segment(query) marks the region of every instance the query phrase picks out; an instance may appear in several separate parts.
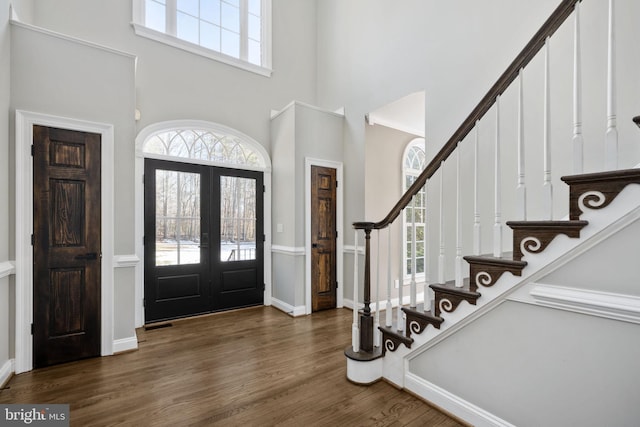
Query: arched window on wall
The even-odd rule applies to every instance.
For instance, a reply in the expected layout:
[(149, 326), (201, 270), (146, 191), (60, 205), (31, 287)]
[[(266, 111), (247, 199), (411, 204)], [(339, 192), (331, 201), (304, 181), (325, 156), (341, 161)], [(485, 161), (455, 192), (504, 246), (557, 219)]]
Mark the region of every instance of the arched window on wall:
[(143, 151), (146, 157), (156, 155), (165, 158), (176, 158), (217, 163), (217, 164), (234, 165), (242, 167), (258, 168), (262, 169), (266, 167), (264, 156), (251, 145), (238, 136), (222, 131), (191, 129), (174, 129), (157, 132), (148, 137), (144, 142)]
[[(426, 200), (424, 186), (415, 197), (413, 202), (408, 205), (404, 210), (403, 221), (403, 275), (406, 280), (412, 276), (413, 238), (414, 240), (413, 223), (415, 219), (415, 257), (416, 275), (417, 281), (423, 281), (425, 277), (425, 265), (426, 261), (425, 252), (426, 218)], [(425, 142), (424, 138), (416, 138), (409, 143), (405, 150), (403, 158), (403, 192), (409, 188), (424, 169), (426, 165), (424, 146)]]

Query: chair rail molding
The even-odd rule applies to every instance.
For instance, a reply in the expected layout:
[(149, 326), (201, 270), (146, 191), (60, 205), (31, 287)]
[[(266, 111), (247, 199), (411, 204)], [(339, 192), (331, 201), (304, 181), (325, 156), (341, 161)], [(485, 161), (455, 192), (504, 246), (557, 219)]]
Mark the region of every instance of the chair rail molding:
[(0, 263), (0, 279), (7, 277), (11, 275), (15, 274), (15, 261), (3, 261), (1, 262)]

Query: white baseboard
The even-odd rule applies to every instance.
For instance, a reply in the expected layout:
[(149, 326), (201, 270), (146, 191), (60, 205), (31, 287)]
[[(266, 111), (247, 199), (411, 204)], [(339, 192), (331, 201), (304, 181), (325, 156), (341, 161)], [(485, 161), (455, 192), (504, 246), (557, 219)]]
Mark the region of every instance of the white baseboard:
[(113, 343), (113, 352), (114, 354), (127, 351), (134, 350), (138, 348), (138, 343), (137, 336), (134, 336), (126, 338), (114, 340)]
[(408, 371), (405, 375), (405, 388), (422, 398), (432, 403), (457, 417), (477, 427), (515, 427), (514, 425), (459, 397), (409, 372)]
[(8, 359), (0, 368), (0, 389), (3, 388), (11, 377), (14, 372), (14, 360), (12, 359)]
[(304, 305), (300, 306), (293, 306), (278, 299), (272, 296), (271, 301), (271, 305), (276, 308), (294, 317), (306, 315), (306, 308)]

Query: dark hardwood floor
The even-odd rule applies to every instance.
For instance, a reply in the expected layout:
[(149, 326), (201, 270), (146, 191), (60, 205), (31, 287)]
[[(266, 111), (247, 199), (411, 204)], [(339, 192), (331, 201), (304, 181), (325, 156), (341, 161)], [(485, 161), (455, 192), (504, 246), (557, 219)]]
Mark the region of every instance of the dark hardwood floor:
[(461, 424), (409, 394), (382, 381), (370, 386), (355, 385), (346, 380), (346, 363), (343, 351), (350, 343), (351, 311), (344, 309), (330, 310), (294, 319), (271, 307), (259, 307), (171, 322), (173, 326), (151, 330), (138, 330), (139, 350), (108, 357), (96, 358), (36, 370), (15, 376), (0, 393), (0, 403), (69, 403), (71, 407), (71, 426), (125, 425), (130, 426), (198, 426), (221, 425), (264, 426), (457, 426)]

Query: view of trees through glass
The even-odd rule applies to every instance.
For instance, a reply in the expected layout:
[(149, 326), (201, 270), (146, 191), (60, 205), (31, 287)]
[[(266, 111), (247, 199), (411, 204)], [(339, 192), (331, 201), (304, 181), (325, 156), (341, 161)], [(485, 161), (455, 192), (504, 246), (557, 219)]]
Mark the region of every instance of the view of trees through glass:
[(220, 195), (221, 199), (220, 208), (221, 233), (220, 240), (220, 252), (222, 261), (252, 260), (256, 258), (256, 179), (228, 176), (220, 176)]
[(196, 173), (190, 173), (157, 169), (156, 174), (156, 265), (171, 265), (196, 264), (200, 262), (200, 189), (200, 175)]

